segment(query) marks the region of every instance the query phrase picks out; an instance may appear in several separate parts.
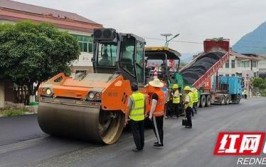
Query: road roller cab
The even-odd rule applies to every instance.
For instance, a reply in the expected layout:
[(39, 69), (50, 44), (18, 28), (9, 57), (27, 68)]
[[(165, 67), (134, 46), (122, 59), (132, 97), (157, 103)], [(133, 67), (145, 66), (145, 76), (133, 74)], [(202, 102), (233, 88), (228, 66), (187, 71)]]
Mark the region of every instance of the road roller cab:
[(101, 142), (107, 144), (112, 144), (118, 140), (123, 130), (124, 122), (124, 113), (127, 109), (127, 101), (132, 92), (131, 91), (130, 83), (135, 82), (141, 87), (144, 87), (144, 48), (145, 42), (143, 38), (130, 34), (117, 33), (114, 29), (104, 29), (95, 29), (93, 34), (94, 40), (94, 54), (92, 60), (94, 71), (95, 72), (75, 77), (69, 77), (62, 73), (55, 76), (40, 85), (38, 92), (39, 92), (38, 122), (42, 130), (47, 133), (52, 135), (72, 137), (97, 142)]

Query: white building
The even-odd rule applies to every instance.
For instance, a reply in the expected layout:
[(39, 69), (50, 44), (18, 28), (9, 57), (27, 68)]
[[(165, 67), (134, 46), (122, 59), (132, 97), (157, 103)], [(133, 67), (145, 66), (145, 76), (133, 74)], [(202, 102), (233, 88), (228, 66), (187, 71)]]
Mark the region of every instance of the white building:
[(230, 51), (230, 57), (228, 62), (224, 64), (223, 68), (220, 68), (219, 71), (219, 75), (235, 76), (246, 77), (248, 73), (249, 77), (254, 77), (258, 76), (259, 67), (258, 64), (261, 59), (258, 56), (254, 55), (245, 55), (237, 53), (233, 51)]
[(266, 78), (266, 55), (261, 55), (259, 56), (261, 60), (260, 60), (258, 64), (259, 68), (259, 72), (258, 73), (259, 77)]
[(251, 54), (245, 55), (237, 53), (231, 50), (230, 53), (230, 57), (228, 61), (224, 64), (223, 68), (220, 68), (218, 72), (219, 75), (232, 76), (237, 76), (242, 77), (243, 81), (243, 84), (244, 88), (248, 90), (248, 94), (250, 95), (252, 90), (251, 81), (252, 78), (254, 77), (258, 77), (259, 73), (259, 63), (261, 59), (259, 56)]
[(28, 20), (35, 22), (45, 22), (50, 23), (54, 25), (62, 31), (66, 31), (76, 37), (78, 41), (81, 53), (78, 60), (73, 62), (72, 71), (83, 71), (92, 72), (92, 65), (91, 61), (92, 55), (92, 39), (91, 35), (94, 28), (102, 28), (102, 25), (91, 20), (74, 13), (47, 8), (23, 3), (10, 0), (0, 0), (0, 23), (15, 23), (19, 21)]

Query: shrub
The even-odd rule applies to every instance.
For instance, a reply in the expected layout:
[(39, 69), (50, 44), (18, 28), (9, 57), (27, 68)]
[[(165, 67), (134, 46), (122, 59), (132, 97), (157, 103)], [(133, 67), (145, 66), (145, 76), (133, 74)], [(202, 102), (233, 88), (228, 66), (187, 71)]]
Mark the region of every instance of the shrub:
[(28, 109), (24, 108), (5, 108), (0, 110), (0, 114), (3, 116), (7, 116), (8, 117), (13, 116), (24, 115), (27, 111), (28, 113)]

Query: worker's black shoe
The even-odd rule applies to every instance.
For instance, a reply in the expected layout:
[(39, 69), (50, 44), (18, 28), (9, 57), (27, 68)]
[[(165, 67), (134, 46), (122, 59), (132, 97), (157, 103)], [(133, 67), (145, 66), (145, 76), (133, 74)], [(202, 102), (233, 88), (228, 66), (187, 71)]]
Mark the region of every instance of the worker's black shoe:
[(131, 150), (134, 152), (138, 152), (143, 150), (141, 149), (139, 149), (135, 148)]
[(192, 128), (192, 126), (185, 126), (185, 128)]
[(161, 144), (158, 143), (153, 145), (156, 147), (163, 147), (165, 145)]

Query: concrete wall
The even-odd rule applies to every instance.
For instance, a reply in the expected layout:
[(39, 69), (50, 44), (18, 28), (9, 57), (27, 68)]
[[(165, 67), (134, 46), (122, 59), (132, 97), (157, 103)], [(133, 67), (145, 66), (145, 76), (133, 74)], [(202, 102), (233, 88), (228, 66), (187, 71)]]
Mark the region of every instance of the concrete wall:
[(4, 106), (4, 100), (5, 102), (4, 98), (5, 96), (4, 89), (4, 82), (2, 81), (0, 81), (0, 108), (3, 108)]

